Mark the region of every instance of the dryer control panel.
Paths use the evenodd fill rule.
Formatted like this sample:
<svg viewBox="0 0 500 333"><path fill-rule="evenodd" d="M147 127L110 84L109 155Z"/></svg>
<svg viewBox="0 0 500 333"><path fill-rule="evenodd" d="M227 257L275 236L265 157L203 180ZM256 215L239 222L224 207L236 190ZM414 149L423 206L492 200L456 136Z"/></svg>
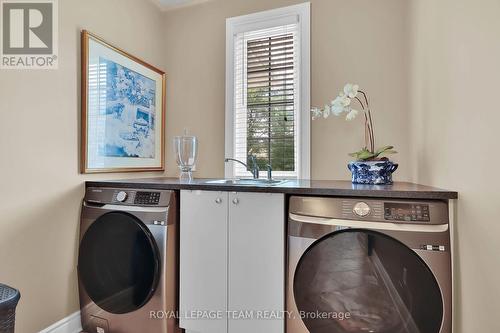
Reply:
<svg viewBox="0 0 500 333"><path fill-rule="evenodd" d="M384 202L384 216L385 220L408 221L412 221L429 222L430 220L429 204L423 203L412 203L390 202Z"/></svg>
<svg viewBox="0 0 500 333"><path fill-rule="evenodd" d="M426 224L443 224L448 223L449 219L448 212L448 206L446 202L438 200L387 199L342 198L326 197L321 198L315 197L303 197L295 196L290 199L290 204L293 209L291 213L302 215L327 217L332 218L352 220L362 220L378 222L395 223Z"/></svg>

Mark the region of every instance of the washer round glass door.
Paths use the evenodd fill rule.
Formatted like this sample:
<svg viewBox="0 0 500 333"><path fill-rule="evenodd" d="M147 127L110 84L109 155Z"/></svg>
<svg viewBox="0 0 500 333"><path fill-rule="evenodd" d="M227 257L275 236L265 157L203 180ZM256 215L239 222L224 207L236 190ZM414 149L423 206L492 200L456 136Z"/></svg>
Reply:
<svg viewBox="0 0 500 333"><path fill-rule="evenodd" d="M149 229L137 218L130 214L122 212L110 212L99 217L88 229L85 233L80 244L78 264L79 277L87 293L93 302L109 313L120 314L131 312L140 308L150 300L158 284L160 268L160 256L156 243Z"/></svg>
<svg viewBox="0 0 500 333"><path fill-rule="evenodd" d="M327 235L311 245L301 258L295 272L293 287L295 301L301 318L310 333L439 333L443 317L443 303L441 293L436 279L424 261L412 250L398 241L381 233L357 229L347 229Z"/></svg>

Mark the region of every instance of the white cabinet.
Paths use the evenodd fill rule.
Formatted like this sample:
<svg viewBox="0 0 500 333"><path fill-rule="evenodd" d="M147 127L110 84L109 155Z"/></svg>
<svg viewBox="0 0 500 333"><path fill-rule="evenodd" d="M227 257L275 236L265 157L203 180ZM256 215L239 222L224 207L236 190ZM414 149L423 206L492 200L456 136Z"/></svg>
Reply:
<svg viewBox="0 0 500 333"><path fill-rule="evenodd" d="M226 313L227 307L227 267L228 255L227 246L228 216L227 212L228 206L228 200L227 193L217 192L181 191L180 208L180 300L179 308L180 312L180 326L190 331L201 333L218 333L227 332L227 322L225 318L217 319L203 318L218 312Z"/></svg>
<svg viewBox="0 0 500 333"><path fill-rule="evenodd" d="M180 326L189 332L204 333L253 333L257 332L276 333L284 333L284 322L283 318L269 319L275 315L281 315L284 310L285 224L284 194L195 191L181 191L180 242L180 313L195 310L221 311L224 315L221 319L181 319Z"/></svg>
<svg viewBox="0 0 500 333"><path fill-rule="evenodd" d="M230 311L254 311L250 319L239 318L240 314L237 312L228 319L228 333L254 333L258 332L275 333L284 333L284 321L277 319L268 319L274 314L281 315L284 310L284 281L285 235L284 194L252 193L229 193L229 234L228 307Z"/></svg>

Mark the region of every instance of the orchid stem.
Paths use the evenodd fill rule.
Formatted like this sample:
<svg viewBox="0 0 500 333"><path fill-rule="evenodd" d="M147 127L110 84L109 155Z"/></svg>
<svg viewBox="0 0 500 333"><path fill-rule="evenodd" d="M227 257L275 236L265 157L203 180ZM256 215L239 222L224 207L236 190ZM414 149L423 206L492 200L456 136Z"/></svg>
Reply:
<svg viewBox="0 0 500 333"><path fill-rule="evenodd" d="M368 146L373 147L373 137L372 132L370 128L369 122L369 118L366 111L365 106L361 100L357 97L355 97L362 109L365 117L365 148L368 149ZM373 153L373 149L372 147L372 151Z"/></svg>
<svg viewBox="0 0 500 333"><path fill-rule="evenodd" d="M371 152L374 153L375 149L375 144L374 142L375 138L374 134L373 123L372 119L371 112L367 96L365 92L361 90L358 91L364 96L364 98L367 108L368 112L368 118L370 130L371 142Z"/></svg>

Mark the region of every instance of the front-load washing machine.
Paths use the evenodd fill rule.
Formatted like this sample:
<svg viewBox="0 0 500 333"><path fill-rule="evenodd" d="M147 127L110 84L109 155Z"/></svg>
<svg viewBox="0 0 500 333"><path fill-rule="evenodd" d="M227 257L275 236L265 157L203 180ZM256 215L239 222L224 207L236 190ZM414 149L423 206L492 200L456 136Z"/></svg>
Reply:
<svg viewBox="0 0 500 333"><path fill-rule="evenodd" d="M452 333L452 277L448 204L443 201L388 200L341 198L300 197L290 197L288 229L287 333Z"/></svg>
<svg viewBox="0 0 500 333"><path fill-rule="evenodd" d="M175 192L160 190L126 189L88 187L86 192L82 208L78 262L78 272L82 327L86 333L170 333L177 332L175 313L177 301L177 202Z"/></svg>

